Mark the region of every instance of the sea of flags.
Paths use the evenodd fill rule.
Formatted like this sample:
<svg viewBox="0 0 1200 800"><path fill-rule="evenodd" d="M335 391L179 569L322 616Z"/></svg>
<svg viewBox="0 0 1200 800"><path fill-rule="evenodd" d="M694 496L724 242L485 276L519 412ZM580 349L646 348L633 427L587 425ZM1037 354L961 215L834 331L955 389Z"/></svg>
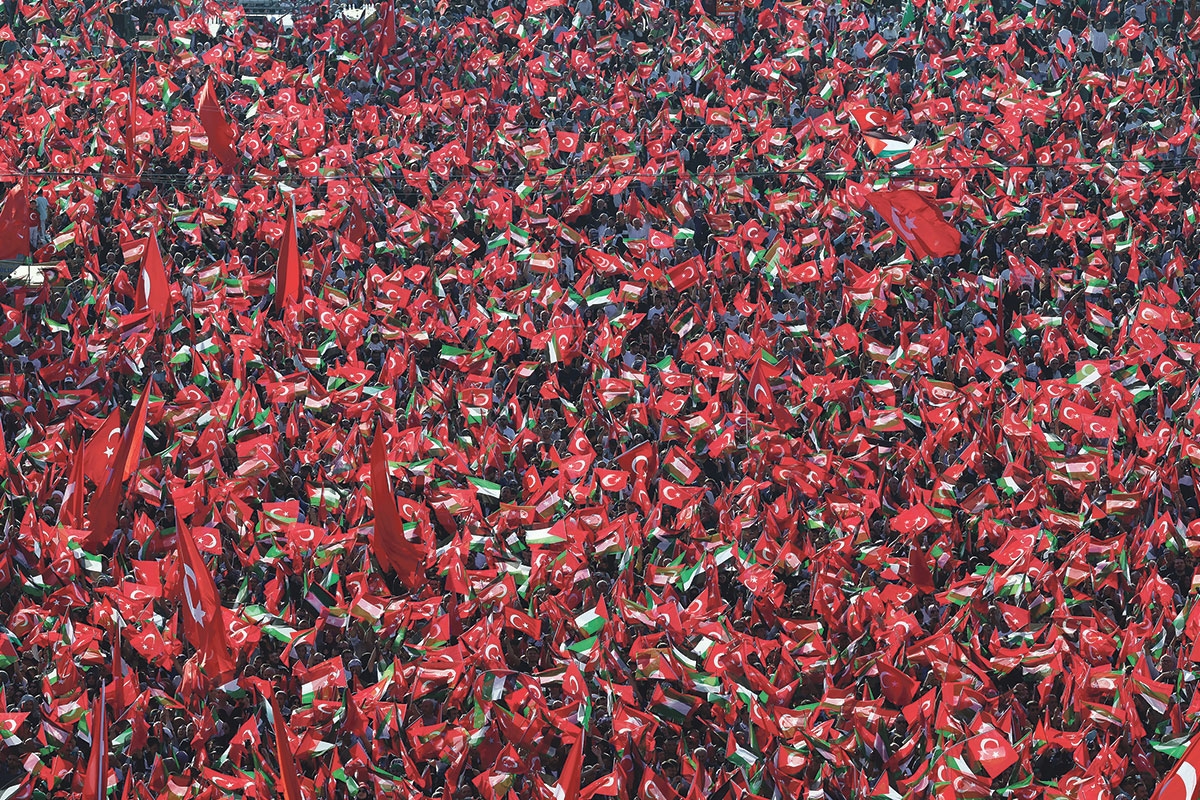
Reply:
<svg viewBox="0 0 1200 800"><path fill-rule="evenodd" d="M1194 687L1200 644L1191 568L1200 544L1195 398L1197 382L1193 66L1200 26L1180 11L1172 26L1117 20L1105 69L1071 60L1094 42L1090 8L934 2L838 11L814 2L678 7L540 0L487 13L381 5L357 18L297 15L289 32L270 32L238 10L188 3L124 41L103 10L44 0L1 24L0 258L49 263L45 285L8 285L0 297L0 510L6 525L0 548L0 746L13 780L4 798L359 797L616 798L1109 798L1139 780L1162 800L1197 796Z"/></svg>

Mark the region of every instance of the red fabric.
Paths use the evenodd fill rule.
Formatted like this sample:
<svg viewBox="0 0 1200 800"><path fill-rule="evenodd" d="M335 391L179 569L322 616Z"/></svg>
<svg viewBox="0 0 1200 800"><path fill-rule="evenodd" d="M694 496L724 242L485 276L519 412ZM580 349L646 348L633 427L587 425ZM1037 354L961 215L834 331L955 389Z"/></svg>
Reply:
<svg viewBox="0 0 1200 800"><path fill-rule="evenodd" d="M94 705L90 714L89 725L91 736L91 748L81 796L81 800L105 800L108 774L108 734L107 713L104 692L102 688L100 701Z"/></svg>
<svg viewBox="0 0 1200 800"><path fill-rule="evenodd" d="M558 800L576 800L579 796L581 772L583 757L583 745L585 737L585 732L581 731L572 743L563 766L558 783L559 794L557 796Z"/></svg>
<svg viewBox="0 0 1200 800"><path fill-rule="evenodd" d="M103 483L116 452L121 443L121 422L119 410L114 410L105 420L97 431L92 435L84 449L84 468L86 476L98 487Z"/></svg>
<svg viewBox="0 0 1200 800"><path fill-rule="evenodd" d="M422 583L421 566L424 555L423 549L406 539L398 508L390 484L386 448L381 427L377 426L371 449L371 465L370 470L372 502L375 509L375 528L371 546L382 568L393 572L411 589L417 589Z"/></svg>
<svg viewBox="0 0 1200 800"><path fill-rule="evenodd" d="M170 311L170 295L167 277L158 245L157 234L152 233L142 259L142 266L137 290L136 309L149 311L155 320L159 321L167 317Z"/></svg>
<svg viewBox="0 0 1200 800"><path fill-rule="evenodd" d="M1012 745L999 730L991 730L977 735L968 740L967 749L975 763L982 767L991 778L995 779L1005 772L1010 766L1018 761L1019 757Z"/></svg>
<svg viewBox="0 0 1200 800"><path fill-rule="evenodd" d="M303 283L297 237L294 204L289 204L276 272L275 304L277 309L282 310L290 303L299 301L302 295Z"/></svg>
<svg viewBox="0 0 1200 800"><path fill-rule="evenodd" d="M220 683L236 669L236 656L230 648L220 596L214 580L196 544L194 537L185 524L177 509L178 580L183 602L180 612L186 637L199 652L204 670Z"/></svg>
<svg viewBox="0 0 1200 800"><path fill-rule="evenodd" d="M237 163L237 155L233 147L235 139L234 131L216 97L212 80L210 76L199 94L197 105L197 113L209 140L208 146L209 152L227 168L232 169Z"/></svg>
<svg viewBox="0 0 1200 800"><path fill-rule="evenodd" d="M85 484L85 465L86 461L84 448L80 445L72 456L70 481L66 494L63 498L60 510L59 523L67 527L82 528L85 522L85 499L87 492Z"/></svg>
<svg viewBox="0 0 1200 800"><path fill-rule="evenodd" d="M275 696L271 693L270 700L280 778L282 800L303 800L298 774L287 730Z"/></svg>
<svg viewBox="0 0 1200 800"><path fill-rule="evenodd" d="M88 509L89 533L85 545L97 549L107 544L117 524L117 512L124 493L124 481L136 468L142 447L147 415L151 384L147 383L131 418L124 430L120 443L107 470L106 475Z"/></svg>
<svg viewBox="0 0 1200 800"><path fill-rule="evenodd" d="M30 205L22 182L18 182L5 196L3 205L0 209L0 259L12 259L28 257L30 253Z"/></svg>
<svg viewBox="0 0 1200 800"><path fill-rule="evenodd" d="M129 96L127 106L125 132L125 143L126 159L131 167L135 167L136 161L137 109L138 105L137 96L137 77L135 68L131 73L130 79Z"/></svg>
<svg viewBox="0 0 1200 800"><path fill-rule="evenodd" d="M934 583L926 554L920 547L915 545L910 548L909 557L909 580L915 588L926 593L933 593L936 587Z"/></svg>
<svg viewBox="0 0 1200 800"><path fill-rule="evenodd" d="M959 253L961 245L961 235L955 227L946 222L940 210L929 202L920 192L906 189L891 191L878 191L867 194L867 200L919 258L945 257Z"/></svg>

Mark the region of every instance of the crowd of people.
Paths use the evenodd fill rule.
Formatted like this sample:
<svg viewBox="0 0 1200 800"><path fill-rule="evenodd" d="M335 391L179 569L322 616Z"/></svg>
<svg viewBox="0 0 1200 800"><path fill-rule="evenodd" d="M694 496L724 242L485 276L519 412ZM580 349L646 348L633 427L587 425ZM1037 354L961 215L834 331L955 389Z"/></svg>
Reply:
<svg viewBox="0 0 1200 800"><path fill-rule="evenodd" d="M6 283L1 296L0 788L6 798L509 798L1147 798L1196 731L1200 616L1192 589L1200 544L1197 116L1200 26L1185 4L1136 0L757 0L706 6L698 0L440 0L343 10L323 6L265 21L212 2L140 6L16 0L0 33L0 203L27 203L31 257L44 280ZM955 253L928 259L874 199L914 191L962 236ZM398 512L405 562L380 544ZM223 117L233 134L230 157L209 121ZM287 284L285 265L299 262L302 286ZM159 252L168 288L150 285Z"/></svg>

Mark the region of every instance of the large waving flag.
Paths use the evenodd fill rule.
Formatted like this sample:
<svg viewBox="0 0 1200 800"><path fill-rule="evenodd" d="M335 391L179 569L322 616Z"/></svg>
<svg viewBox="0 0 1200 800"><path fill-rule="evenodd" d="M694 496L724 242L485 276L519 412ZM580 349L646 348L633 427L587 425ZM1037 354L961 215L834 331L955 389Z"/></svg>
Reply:
<svg viewBox="0 0 1200 800"><path fill-rule="evenodd" d="M185 635L201 654L201 661L207 673L222 680L236 670L236 657L229 644L220 597L214 580L189 529L185 525L176 505L177 543L179 554L180 584L184 602L182 612Z"/></svg>
<svg viewBox="0 0 1200 800"><path fill-rule="evenodd" d="M298 244L294 204L290 200L285 226L284 235L279 248L279 256L276 267L275 306L280 312L291 302L299 302L302 296L302 274Z"/></svg>
<svg viewBox="0 0 1200 800"><path fill-rule="evenodd" d="M83 800L105 800L107 792L108 754L108 740L105 691L102 686L100 702L93 707L89 721L89 732L91 736L91 748L81 796Z"/></svg>
<svg viewBox="0 0 1200 800"><path fill-rule="evenodd" d="M945 257L958 253L961 246L961 235L955 227L946 222L940 210L920 193L909 189L888 191L878 191L868 194L866 199L919 258Z"/></svg>
<svg viewBox="0 0 1200 800"><path fill-rule="evenodd" d="M86 495L85 479L85 450L81 443L76 449L72 456L70 478L67 490L60 503L59 523L68 527L79 528L83 527L86 516L84 500Z"/></svg>
<svg viewBox="0 0 1200 800"><path fill-rule="evenodd" d="M577 800L580 788L581 770L583 759L583 744L585 736L585 730L580 730L578 736L572 744L562 769L557 785L552 789L557 800Z"/></svg>
<svg viewBox="0 0 1200 800"><path fill-rule="evenodd" d="M91 437L84 448L84 466L85 474L98 487L103 484L121 441L121 423L119 410L114 410Z"/></svg>
<svg viewBox="0 0 1200 800"><path fill-rule="evenodd" d="M137 132L137 79L136 66L133 67L130 78L130 90L127 108L125 132L125 155L130 166L136 169L136 155L135 144Z"/></svg>
<svg viewBox="0 0 1200 800"><path fill-rule="evenodd" d="M302 794L293 754L283 718L280 711L275 695L271 692L269 699L275 738L280 777L282 788L281 796L283 800L303 800Z"/></svg>
<svg viewBox="0 0 1200 800"><path fill-rule="evenodd" d="M148 311L157 322L167 317L170 307L170 298L166 273L157 240L157 234L152 232L142 259L142 268L137 288L136 311Z"/></svg>
<svg viewBox="0 0 1200 800"><path fill-rule="evenodd" d="M84 545L93 553L107 545L116 527L118 510L124 495L124 481L135 471L140 457L147 417L149 400L152 383L148 382L143 389L142 395L121 437L120 443L108 466L104 480L98 485L98 489L88 509L89 534Z"/></svg>
<svg viewBox="0 0 1200 800"><path fill-rule="evenodd" d="M377 424L371 448L371 492L375 513L374 535L372 541L372 546L381 567L394 573L411 589L417 589L421 583L421 566L424 556L423 548L406 540L397 504L390 486L387 456L381 424Z"/></svg>
<svg viewBox="0 0 1200 800"><path fill-rule="evenodd" d="M210 76L199 94L197 105L197 113L208 138L210 151L227 169L231 169L237 164L237 156L232 144L235 138L233 129L216 97L212 80Z"/></svg>

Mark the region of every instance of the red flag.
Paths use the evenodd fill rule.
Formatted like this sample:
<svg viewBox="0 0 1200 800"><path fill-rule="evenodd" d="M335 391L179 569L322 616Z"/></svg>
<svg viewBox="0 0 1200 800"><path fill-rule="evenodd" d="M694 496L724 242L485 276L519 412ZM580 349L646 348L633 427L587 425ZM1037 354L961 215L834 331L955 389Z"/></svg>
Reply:
<svg viewBox="0 0 1200 800"><path fill-rule="evenodd" d="M700 281L707 274L704 269L703 258L697 256L667 269L667 273L672 286L676 291L683 292Z"/></svg>
<svg viewBox="0 0 1200 800"><path fill-rule="evenodd" d="M115 409L92 436L84 449L84 470L87 477L98 487L102 485L121 441L120 413Z"/></svg>
<svg viewBox="0 0 1200 800"><path fill-rule="evenodd" d="M908 577L911 584L920 591L930 594L934 593L936 589L927 560L927 556L920 547L914 545L910 547Z"/></svg>
<svg viewBox="0 0 1200 800"><path fill-rule="evenodd" d="M136 115L137 105L137 80L136 65L131 73L130 90L127 112L127 122L125 132L125 147L127 160L131 167L136 168L136 158L135 147L137 119Z"/></svg>
<svg viewBox="0 0 1200 800"><path fill-rule="evenodd" d="M905 189L893 191L876 191L867 195L867 200L919 258L951 256L958 253L961 246L961 235L955 227L946 222L940 210L920 193L914 190Z"/></svg>
<svg viewBox="0 0 1200 800"><path fill-rule="evenodd" d="M912 507L905 509L894 517L891 522L892 529L904 534L920 533L936 523L937 519L925 505L919 503Z"/></svg>
<svg viewBox="0 0 1200 800"><path fill-rule="evenodd" d="M995 729L975 736L967 740L967 747L972 759L985 770L992 779L999 777L1006 770L1020 759L1018 754L1004 735Z"/></svg>
<svg viewBox="0 0 1200 800"><path fill-rule="evenodd" d="M1193 738L1184 754L1162 781L1161 780L1151 800L1196 800L1200 797L1198 771L1200 767L1200 735Z"/></svg>
<svg viewBox="0 0 1200 800"><path fill-rule="evenodd" d="M282 717L276 698L272 692L270 696L270 701L276 746L283 800L302 800L302 793L285 723Z"/></svg>
<svg viewBox="0 0 1200 800"><path fill-rule="evenodd" d="M105 800L107 785L108 759L108 740L105 693L102 686L101 693L101 700L98 707L93 706L89 723L89 729L91 736L91 750L81 796L82 800Z"/></svg>
<svg viewBox="0 0 1200 800"><path fill-rule="evenodd" d="M60 505L59 524L72 528L83 528L85 517L84 499L86 492L85 482L85 454L83 446L77 448L73 456L70 483Z"/></svg>
<svg viewBox="0 0 1200 800"><path fill-rule="evenodd" d="M124 465L121 474L121 480L128 480L136 471L141 455L145 429L147 422L149 400L152 384L148 382L124 432L118 452L112 466L115 471L117 465ZM124 456L120 455L124 449Z"/></svg>
<svg viewBox="0 0 1200 800"><path fill-rule="evenodd" d="M881 659L876 665L880 680L881 692L887 700L898 707L909 705L919 688L918 682L910 676L885 660Z"/></svg>
<svg viewBox="0 0 1200 800"><path fill-rule="evenodd" d="M394 7L394 3L389 2L384 5L383 13L380 18L382 30L377 43L376 56L381 59L385 58L396 45L397 38Z"/></svg>
<svg viewBox="0 0 1200 800"><path fill-rule="evenodd" d="M892 115L885 110L869 106L862 106L848 110L860 129L866 131L889 127L892 121Z"/></svg>
<svg viewBox="0 0 1200 800"><path fill-rule="evenodd" d="M585 733L581 730L573 743L563 766L558 783L558 791L556 795L559 800L576 800L579 793L583 755L583 744Z"/></svg>
<svg viewBox="0 0 1200 800"><path fill-rule="evenodd" d="M89 534L84 545L93 552L107 545L116 527L118 509L124 494L124 481L136 468L140 456L147 416L148 404L152 384L148 382L121 439L120 443L88 509Z"/></svg>
<svg viewBox="0 0 1200 800"><path fill-rule="evenodd" d="M474 135L473 114L472 107L468 105L465 109L464 119L465 135L465 152L467 161L472 163L474 150Z"/></svg>
<svg viewBox="0 0 1200 800"><path fill-rule="evenodd" d="M121 627L118 623L112 649L112 661L111 665L112 685L114 692L114 708L118 713L118 717L126 711L136 699L137 693L136 683L131 683L129 671L121 653Z"/></svg>
<svg viewBox="0 0 1200 800"><path fill-rule="evenodd" d="M650 442L644 442L624 452L616 458L617 464L628 474L632 476L642 476L648 479L653 477L657 474L658 464L657 448Z"/></svg>
<svg viewBox="0 0 1200 800"><path fill-rule="evenodd" d="M556 134L556 146L558 152L574 153L578 148L580 138L579 134L567 131L558 131Z"/></svg>
<svg viewBox="0 0 1200 800"><path fill-rule="evenodd" d="M184 604L181 610L186 637L200 653L202 665L207 673L222 681L236 670L236 657L229 644L219 592L208 568L201 555L194 538L181 517L177 503L176 510L179 578Z"/></svg>
<svg viewBox="0 0 1200 800"><path fill-rule="evenodd" d="M774 405L774 397L769 378L760 359L755 364L748 377L750 399L760 409L772 409Z"/></svg>
<svg viewBox="0 0 1200 800"><path fill-rule="evenodd" d="M166 318L170 308L170 300L167 277L157 241L156 233L152 233L142 258L142 268L137 290L135 310L148 310L156 321Z"/></svg>
<svg viewBox="0 0 1200 800"><path fill-rule="evenodd" d="M233 148L234 132L215 94L211 75L202 89L197 101L197 113L209 140L209 152L227 168L233 168L237 162L237 156Z"/></svg>
<svg viewBox="0 0 1200 800"><path fill-rule="evenodd" d="M280 245L280 250L276 270L275 305L281 311L286 308L289 301L300 302L302 295L302 276L296 229L294 204L290 202L285 225L284 237Z"/></svg>
<svg viewBox="0 0 1200 800"><path fill-rule="evenodd" d="M24 258L30 255L30 207L22 182L18 182L5 196L3 205L0 209L0 259Z"/></svg>
<svg viewBox="0 0 1200 800"><path fill-rule="evenodd" d="M375 521L372 545L381 568L394 572L410 589L418 589L422 582L421 565L425 555L424 550L406 539L395 498L391 491L386 449L381 425L377 424L371 448L371 491L375 512Z"/></svg>

